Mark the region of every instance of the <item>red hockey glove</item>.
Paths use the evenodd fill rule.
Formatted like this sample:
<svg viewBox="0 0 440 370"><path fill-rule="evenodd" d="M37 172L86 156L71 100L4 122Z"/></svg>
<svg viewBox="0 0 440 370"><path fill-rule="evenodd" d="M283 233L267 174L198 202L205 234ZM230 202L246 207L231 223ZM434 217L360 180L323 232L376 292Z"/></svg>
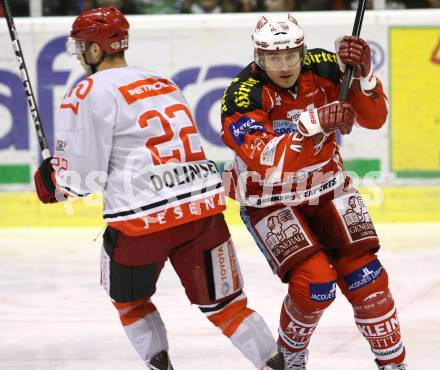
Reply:
<svg viewBox="0 0 440 370"><path fill-rule="evenodd" d="M55 194L56 191L54 175L54 170L51 164L52 157L49 157L42 162L37 170L34 175L34 181L36 189L37 194L40 201L44 203L53 203L57 202Z"/></svg>
<svg viewBox="0 0 440 370"><path fill-rule="evenodd" d="M322 132L327 134L339 129L342 134L349 134L351 131L354 123L355 113L351 105L347 102L342 102L336 101L316 109L306 111L302 113L299 118L298 131L305 136L310 137Z"/></svg>
<svg viewBox="0 0 440 370"><path fill-rule="evenodd" d="M365 77L370 73L371 67L371 53L369 45L362 39L357 36L344 36L339 46L338 55L341 61L345 64L352 65L354 70L354 77L359 79Z"/></svg>
<svg viewBox="0 0 440 370"><path fill-rule="evenodd" d="M339 128L340 133L344 135L350 133L352 129L354 122L355 116L355 112L350 103L346 102L342 102L336 101L318 108L317 111L319 119L322 129L324 133L329 133Z"/></svg>
<svg viewBox="0 0 440 370"><path fill-rule="evenodd" d="M336 40L338 62L344 72L346 64L353 66L354 74L354 78L360 80L355 84L361 87L362 91L366 92L373 89L376 85L376 79L373 73L371 51L367 42L357 36L345 36L341 39ZM367 92L366 95L370 95Z"/></svg>

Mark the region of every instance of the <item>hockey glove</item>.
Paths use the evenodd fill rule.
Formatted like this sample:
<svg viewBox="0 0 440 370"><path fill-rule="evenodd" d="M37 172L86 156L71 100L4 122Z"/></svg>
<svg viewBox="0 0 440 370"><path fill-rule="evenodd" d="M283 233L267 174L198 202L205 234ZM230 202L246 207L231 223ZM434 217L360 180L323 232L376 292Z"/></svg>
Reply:
<svg viewBox="0 0 440 370"><path fill-rule="evenodd" d="M328 134L338 129L339 129L341 134L345 135L351 133L355 118L355 112L350 103L336 101L316 109L306 111L302 113L299 118L298 129L301 134L308 137L313 136L319 133L323 133Z"/></svg>
<svg viewBox="0 0 440 370"><path fill-rule="evenodd" d="M36 189L37 194L40 201L44 203L53 203L57 202L56 195L56 191L54 175L54 170L51 164L52 157L49 157L42 162L37 170L34 175L34 181Z"/></svg>
<svg viewBox="0 0 440 370"><path fill-rule="evenodd" d="M376 78L373 73L371 51L368 43L358 36L345 36L341 39L336 40L337 59L342 71L344 71L346 64L353 66L354 78L358 80L362 91L368 91L373 89L376 85Z"/></svg>

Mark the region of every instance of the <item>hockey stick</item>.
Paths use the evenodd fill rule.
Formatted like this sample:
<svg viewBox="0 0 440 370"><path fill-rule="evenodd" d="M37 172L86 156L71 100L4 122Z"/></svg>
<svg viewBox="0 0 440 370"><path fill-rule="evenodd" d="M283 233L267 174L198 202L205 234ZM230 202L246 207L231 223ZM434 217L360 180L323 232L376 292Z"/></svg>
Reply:
<svg viewBox="0 0 440 370"><path fill-rule="evenodd" d="M348 92L353 72L353 67L350 65L346 65L342 82L342 86L339 95L339 101L347 101ZM365 9L366 4L366 0L359 0L358 3L355 20L352 32L352 36L359 36L361 30Z"/></svg>
<svg viewBox="0 0 440 370"><path fill-rule="evenodd" d="M5 15L13 47L19 66L20 75L23 83L28 103L39 143L43 159L50 158L50 153L46 138L41 123L39 112L36 103L35 98L31 84L29 80L28 73L21 47L9 5L8 0L2 0Z"/></svg>

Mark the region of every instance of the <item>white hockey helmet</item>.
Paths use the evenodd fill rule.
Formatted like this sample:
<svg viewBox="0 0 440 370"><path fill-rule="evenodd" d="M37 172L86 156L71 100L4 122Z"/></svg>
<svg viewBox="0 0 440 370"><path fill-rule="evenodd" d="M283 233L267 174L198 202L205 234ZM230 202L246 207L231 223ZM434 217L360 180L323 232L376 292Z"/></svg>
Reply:
<svg viewBox="0 0 440 370"><path fill-rule="evenodd" d="M304 32L294 17L289 13L286 15L266 15L261 17L256 26L255 30L252 35L252 39L254 47L254 55L255 61L262 69L263 67L261 61L261 51L271 51L295 49L299 48L300 54L303 61L305 54Z"/></svg>

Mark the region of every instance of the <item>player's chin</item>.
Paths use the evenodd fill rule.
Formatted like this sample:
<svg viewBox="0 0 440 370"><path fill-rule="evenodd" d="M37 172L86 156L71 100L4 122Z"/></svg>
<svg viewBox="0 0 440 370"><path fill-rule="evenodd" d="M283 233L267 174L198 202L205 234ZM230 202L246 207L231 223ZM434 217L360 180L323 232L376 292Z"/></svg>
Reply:
<svg viewBox="0 0 440 370"><path fill-rule="evenodd" d="M277 85L281 87L286 89L290 88L295 84L296 80L297 79L293 76L288 76L290 77L281 77L277 78Z"/></svg>

